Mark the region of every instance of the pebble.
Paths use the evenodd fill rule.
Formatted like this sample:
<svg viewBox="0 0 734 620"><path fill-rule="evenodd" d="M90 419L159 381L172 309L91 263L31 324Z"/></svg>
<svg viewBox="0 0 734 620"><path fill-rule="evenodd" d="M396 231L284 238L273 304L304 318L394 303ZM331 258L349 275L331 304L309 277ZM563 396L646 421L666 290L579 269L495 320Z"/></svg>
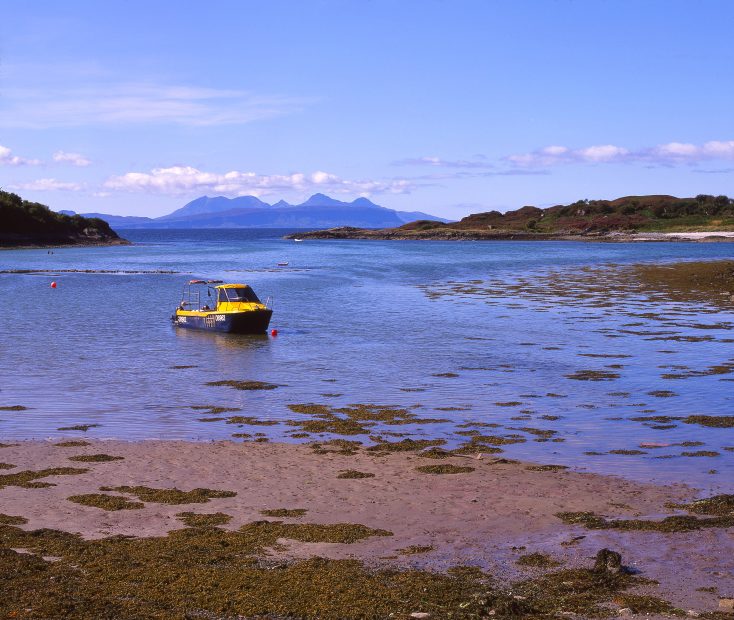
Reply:
<svg viewBox="0 0 734 620"><path fill-rule="evenodd" d="M632 615L633 612L631 608L620 608L617 612L621 615Z"/></svg>
<svg viewBox="0 0 734 620"><path fill-rule="evenodd" d="M734 598L727 597L723 598L720 598L718 604L718 609L723 612L730 613L734 613Z"/></svg>
<svg viewBox="0 0 734 620"><path fill-rule="evenodd" d="M410 618L423 619L430 618L430 613L426 612L414 612L410 614Z"/></svg>

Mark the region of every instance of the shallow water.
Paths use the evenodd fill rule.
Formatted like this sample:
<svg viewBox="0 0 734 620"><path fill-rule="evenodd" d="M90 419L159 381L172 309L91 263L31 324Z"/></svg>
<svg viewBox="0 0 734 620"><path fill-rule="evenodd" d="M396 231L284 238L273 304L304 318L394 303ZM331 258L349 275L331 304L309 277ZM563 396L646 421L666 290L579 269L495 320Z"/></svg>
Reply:
<svg viewBox="0 0 734 620"><path fill-rule="evenodd" d="M25 411L0 411L0 440L81 435L57 429L80 424L98 424L85 432L90 437L221 439L241 431L288 439L292 426L246 426L198 420L211 416L190 407L209 405L242 408L240 415L282 421L298 417L286 405L312 402L339 406L362 402L416 407L421 418L450 419L444 423L400 426L383 429L458 441L456 425L473 421L501 424L493 433L521 435L527 441L504 447L507 456L568 465L641 479L678 480L709 489L732 489L734 428L708 428L675 420L667 423L629 418L654 416L725 415L734 413L734 373L725 370L734 360L734 313L730 310L652 298L625 286L623 266L637 262L732 258L731 244L658 243L306 241L298 244L280 238L284 231L124 231L132 247L0 251L0 294L6 309L0 316L0 407L23 405ZM276 338L219 335L175 329L169 319L185 282L194 276L250 283L261 297L274 297ZM269 381L281 386L272 391L241 391L204 384L224 379ZM677 443L699 441L701 445L639 449L642 442ZM546 439L521 428L557 431ZM718 452L718 456L680 456L701 450ZM611 450L644 450L644 454L607 454ZM112 273L76 273L62 270L116 271ZM7 273L16 270L41 270L37 273Z"/></svg>

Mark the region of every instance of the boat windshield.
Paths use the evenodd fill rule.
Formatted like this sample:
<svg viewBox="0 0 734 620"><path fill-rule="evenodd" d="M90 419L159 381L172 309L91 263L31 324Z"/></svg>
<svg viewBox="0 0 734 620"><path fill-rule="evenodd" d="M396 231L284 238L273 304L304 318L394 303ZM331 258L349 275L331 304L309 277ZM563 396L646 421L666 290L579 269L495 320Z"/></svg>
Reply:
<svg viewBox="0 0 734 620"><path fill-rule="evenodd" d="M248 287L238 288L225 288L219 289L219 302L249 302L260 303L259 299L252 289Z"/></svg>

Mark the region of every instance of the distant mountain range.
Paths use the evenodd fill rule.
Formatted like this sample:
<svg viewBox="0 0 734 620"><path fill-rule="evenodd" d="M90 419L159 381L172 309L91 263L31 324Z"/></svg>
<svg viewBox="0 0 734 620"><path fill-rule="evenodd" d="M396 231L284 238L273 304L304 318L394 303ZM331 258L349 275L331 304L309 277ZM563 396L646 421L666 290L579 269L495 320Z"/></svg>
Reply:
<svg viewBox="0 0 734 620"><path fill-rule="evenodd" d="M111 215L100 213L84 213L83 217L96 217L109 223L112 227L121 229L140 228L324 228L340 226L351 226L363 228L382 228L400 226L420 219L446 223L450 221L427 213L398 211L380 206L363 197L347 202L337 200L318 192L301 204L293 205L281 200L271 205L253 196L245 196L234 198L202 196L188 203L170 214L156 218ZM60 211L64 215L74 215L74 211Z"/></svg>

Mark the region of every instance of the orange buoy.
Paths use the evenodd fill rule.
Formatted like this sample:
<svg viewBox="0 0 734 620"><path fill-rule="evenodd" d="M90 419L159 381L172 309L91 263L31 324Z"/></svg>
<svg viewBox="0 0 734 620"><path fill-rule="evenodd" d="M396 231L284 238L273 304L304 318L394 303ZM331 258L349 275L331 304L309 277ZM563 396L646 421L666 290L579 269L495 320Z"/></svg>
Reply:
<svg viewBox="0 0 734 620"><path fill-rule="evenodd" d="M276 336L278 335L278 330L276 329L272 329L271 332L271 336L275 337Z"/></svg>
<svg viewBox="0 0 734 620"><path fill-rule="evenodd" d="M52 281L50 285L50 287L54 289L57 288L57 283L54 281Z"/></svg>

